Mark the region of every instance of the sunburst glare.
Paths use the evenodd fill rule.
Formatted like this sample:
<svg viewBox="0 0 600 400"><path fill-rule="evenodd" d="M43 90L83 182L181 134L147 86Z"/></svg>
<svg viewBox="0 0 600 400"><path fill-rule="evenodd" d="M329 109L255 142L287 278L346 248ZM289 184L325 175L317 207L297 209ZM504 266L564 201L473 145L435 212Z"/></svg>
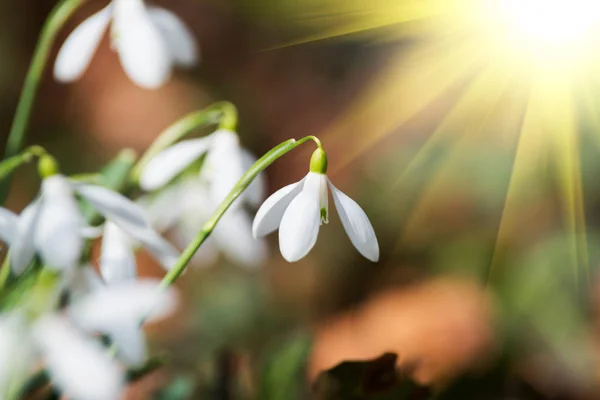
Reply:
<svg viewBox="0 0 600 400"><path fill-rule="evenodd" d="M493 152L501 148L515 155L513 167L505 182L495 184L506 185L504 204L497 218L499 222L494 261L522 227L522 201L530 191L540 170L550 170L557 182L561 209L557 217L571 239L572 261L576 280L584 279L580 271L587 268L584 208L580 155L581 126L587 125L598 143L600 125L596 110L596 88L600 82L598 68L600 58L595 50L600 43L600 3L594 0L401 0L394 2L379 0L349 2L332 0L322 2L306 1L288 3L290 13L298 22L311 27L313 34L299 42L335 36L354 38L362 34L372 40L403 43L381 73L346 112L327 129L328 140L346 150L336 165L340 168L366 155L373 146L389 143L414 146L415 120L427 137L399 175L395 188L406 191L411 181L433 157L439 167L431 175L402 221L403 231L399 241L404 242L414 226L424 225L421 217L428 203L435 202L440 189L460 164L466 149L477 143L483 143Z"/></svg>

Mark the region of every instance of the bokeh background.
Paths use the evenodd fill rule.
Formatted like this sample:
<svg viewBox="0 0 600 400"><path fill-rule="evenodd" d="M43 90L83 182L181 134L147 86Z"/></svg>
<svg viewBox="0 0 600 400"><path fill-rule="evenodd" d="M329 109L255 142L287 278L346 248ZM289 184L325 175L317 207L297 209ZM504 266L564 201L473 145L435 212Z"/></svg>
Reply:
<svg viewBox="0 0 600 400"><path fill-rule="evenodd" d="M361 258L351 245L334 213L311 254L299 263L287 264L279 254L275 234L270 237L270 259L258 270L249 270L222 259L212 265L191 268L177 284L183 295L182 309L172 319L148 329L154 353L165 357L167 365L132 383L126 398L200 399L403 398L496 399L598 399L599 299L597 272L599 250L598 209L600 198L596 61L597 26L589 28L584 39L555 45L523 35L518 24L498 23L497 1L201 0L156 1L180 15L200 40L202 63L192 71L178 71L168 84L155 92L137 88L126 78L106 38L83 79L71 85L56 84L48 68L37 102L27 142L42 144L59 157L66 173L95 172L125 146L141 153L162 130L187 113L224 99L239 107L242 142L258 156L287 138L318 135L329 155L331 180L364 207L377 233L383 257L376 265ZM6 136L41 25L56 2L49 0L19 0L0 3L0 137ZM309 145L276 162L267 172L270 192L305 175L311 150ZM38 185L32 167L18 172L7 206L18 211L35 195ZM59 43L82 20L105 5L104 1L90 0L77 12L58 39ZM140 254L141 275L159 276L164 272L145 255ZM572 15L564 11L553 23L558 30ZM547 17L545 6L537 7L533 19ZM376 360L386 353L398 356Z"/></svg>

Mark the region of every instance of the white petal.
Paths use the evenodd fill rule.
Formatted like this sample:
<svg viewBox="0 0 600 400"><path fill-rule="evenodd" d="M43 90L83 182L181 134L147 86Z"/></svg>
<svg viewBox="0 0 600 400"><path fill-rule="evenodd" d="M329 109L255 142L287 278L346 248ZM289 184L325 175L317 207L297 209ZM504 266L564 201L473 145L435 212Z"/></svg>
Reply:
<svg viewBox="0 0 600 400"><path fill-rule="evenodd" d="M273 193L262 205L257 212L253 224L252 231L255 238L264 236L278 229L282 218L285 211L295 197L301 192L305 178L303 180L286 186Z"/></svg>
<svg viewBox="0 0 600 400"><path fill-rule="evenodd" d="M190 67L196 64L199 58L198 51L195 38L178 16L171 12L160 7L151 7L147 8L150 17L161 33L167 44L173 58L177 64L186 67Z"/></svg>
<svg viewBox="0 0 600 400"><path fill-rule="evenodd" d="M69 183L64 176L56 175L44 179L42 186L42 201L35 233L35 244L42 259L49 268L57 270L64 270L77 267L82 253L84 242L81 234L81 230L84 224L82 215Z"/></svg>
<svg viewBox="0 0 600 400"><path fill-rule="evenodd" d="M110 6L98 12L87 19L76 28L69 36L59 51L54 67L54 76L58 81L65 82L71 82L81 77L89 65L107 27L111 17L111 10Z"/></svg>
<svg viewBox="0 0 600 400"><path fill-rule="evenodd" d="M116 332L125 325L133 323L141 323L143 318L149 321L163 318L173 312L177 303L176 292L172 289L160 290L158 281L147 279L145 280L120 282L113 285L104 287L95 291L70 307L70 314L77 325L86 330L107 333Z"/></svg>
<svg viewBox="0 0 600 400"><path fill-rule="evenodd" d="M128 235L123 232L118 226L108 220L105 226L100 259L100 269L102 277L106 283L110 285L125 280L135 279L136 275L136 265L135 254L133 250L133 244Z"/></svg>
<svg viewBox="0 0 600 400"><path fill-rule="evenodd" d="M172 146L163 151L150 160L142 172L140 179L140 187L145 190L153 190L163 186L184 170L204 153L208 150L212 139L212 135L202 138L183 141Z"/></svg>
<svg viewBox="0 0 600 400"><path fill-rule="evenodd" d="M143 88L152 89L159 87L169 79L172 65L172 58L166 42L159 31L150 18L147 10L142 0L114 0L114 10L112 40L121 60L124 70L132 81Z"/></svg>
<svg viewBox="0 0 600 400"><path fill-rule="evenodd" d="M260 173L253 181L249 186L244 193L244 198L250 205L254 207L258 207L266 196L267 184L266 179L264 173ZM245 149L242 149L242 153L243 167L245 171L249 170L257 160L255 156Z"/></svg>
<svg viewBox="0 0 600 400"><path fill-rule="evenodd" d="M183 190L182 185L177 184L159 191L155 194L148 194L137 199L136 202L143 208L151 226L160 233L166 231L175 226L182 213L181 201L183 194Z"/></svg>
<svg viewBox="0 0 600 400"><path fill-rule="evenodd" d="M83 237L87 239L98 239L103 233L103 227L101 226L89 226L85 225L80 231L80 235Z"/></svg>
<svg viewBox="0 0 600 400"><path fill-rule="evenodd" d="M379 248L376 236L373 228L367 216L360 206L356 202L339 190L329 181L333 196L335 205L345 230L356 249L366 258L373 262L377 262L379 258Z"/></svg>
<svg viewBox="0 0 600 400"><path fill-rule="evenodd" d="M118 226L134 240L141 243L157 260L164 268L168 270L173 267L179 257L179 252L175 247L153 230L150 228L141 228L133 225L125 224L118 224Z"/></svg>
<svg viewBox="0 0 600 400"><path fill-rule="evenodd" d="M246 212L242 209L231 209L226 212L215 228L213 235L219 246L229 258L241 265L249 267L256 267L265 261L267 254L267 247L263 240L256 239L252 236L251 221Z"/></svg>
<svg viewBox="0 0 600 400"><path fill-rule="evenodd" d="M107 188L100 186L87 184L75 183L73 185L75 190L97 210L108 219L119 225L126 224L142 227L149 227L149 224L142 208L137 204L120 194Z"/></svg>
<svg viewBox="0 0 600 400"><path fill-rule="evenodd" d="M56 316L47 316L41 318L35 325L33 329L33 335L44 356L46 365L52 381L70 397L80 400L98 400L117 399L124 385L124 375L122 371L99 343L86 338L64 320Z"/></svg>
<svg viewBox="0 0 600 400"><path fill-rule="evenodd" d="M209 151L201 171L202 176L206 177L210 184L210 188L209 192L212 201L215 206L221 203L231 191L245 172L242 150L239 143L239 138L236 133L225 129L221 129L213 133L213 140Z"/></svg>
<svg viewBox="0 0 600 400"><path fill-rule="evenodd" d="M41 207L42 199L32 203L23 210L20 215L17 227L17 231L10 249L11 264L11 268L14 274L19 275L26 269L33 259L35 252L35 247L34 238Z"/></svg>
<svg viewBox="0 0 600 400"><path fill-rule="evenodd" d="M318 176L309 173L306 178L303 189L300 194L295 197L285 211L282 218L279 230L279 244L282 255L288 262L294 262L299 260L308 254L316 242L318 235L320 224L320 211L319 194L320 180Z"/></svg>
<svg viewBox="0 0 600 400"><path fill-rule="evenodd" d="M18 216L11 211L5 208L0 207L0 239L8 244L10 244L13 239L16 235L18 227Z"/></svg>
<svg viewBox="0 0 600 400"><path fill-rule="evenodd" d="M18 387L29 374L32 360L33 362L34 350L28 332L29 327L25 324L26 318L18 311L13 311L0 317L0 398L4 395L8 385L12 388Z"/></svg>
<svg viewBox="0 0 600 400"><path fill-rule="evenodd" d="M105 286L100 277L93 267L89 265L87 265L74 269L64 276L65 285L70 297L69 296L71 302L75 302L92 292Z"/></svg>
<svg viewBox="0 0 600 400"><path fill-rule="evenodd" d="M134 322L129 323L125 323L116 330L109 332L110 338L112 343L116 348L119 359L124 363L129 366L139 367L142 366L147 357L146 341L144 333L139 325Z"/></svg>

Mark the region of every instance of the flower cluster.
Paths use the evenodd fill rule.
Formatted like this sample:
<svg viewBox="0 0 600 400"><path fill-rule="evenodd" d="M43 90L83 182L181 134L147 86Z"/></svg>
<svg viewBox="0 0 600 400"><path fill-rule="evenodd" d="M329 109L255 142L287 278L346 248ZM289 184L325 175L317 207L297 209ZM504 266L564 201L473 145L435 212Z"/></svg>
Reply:
<svg viewBox="0 0 600 400"><path fill-rule="evenodd" d="M127 368L141 368L148 360L143 324L168 316L177 306L177 294L171 286L191 263L212 265L222 253L228 261L252 269L264 264L269 254L264 236L279 229L279 247L284 258L292 263L305 257L316 243L321 224L329 222L328 193L331 189L337 212L352 244L363 256L374 262L379 259L379 246L369 219L358 204L335 187L326 176L328 160L320 141L310 135L298 141L290 139L258 159L242 145L235 130L237 114L233 105L220 103L200 112L198 122L179 122L160 136L139 160L130 151L112 161L123 164L114 178L107 167L97 174L70 177L61 173L57 160L41 147L26 149L0 163L0 181L21 164L37 159L40 182L39 194L18 214L0 206L0 240L9 247L0 274L0 399L20 398L31 377L32 367L41 365L54 388L68 397L83 400L117 399L126 383ZM174 65L193 66L199 59L195 39L180 19L168 10L146 4L141 0L115 0L79 25L60 48L54 67L54 76L59 81L70 82L82 76L109 25L112 43L130 80L143 88L155 88L166 82ZM300 181L277 191L263 202L267 186L262 171L281 156L312 139L318 146L312 157L308 174ZM144 247L167 272L161 281L137 276L136 250ZM189 139L183 137L200 125L218 123L218 129L205 137ZM100 260L93 260L91 247L101 237Z"/></svg>

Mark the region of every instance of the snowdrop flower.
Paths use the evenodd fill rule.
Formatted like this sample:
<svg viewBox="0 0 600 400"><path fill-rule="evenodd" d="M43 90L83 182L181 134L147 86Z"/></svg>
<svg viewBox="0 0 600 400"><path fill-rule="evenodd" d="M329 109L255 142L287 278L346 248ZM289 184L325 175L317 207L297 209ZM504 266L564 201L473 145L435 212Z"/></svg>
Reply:
<svg viewBox="0 0 600 400"><path fill-rule="evenodd" d="M319 148L313 153L310 166L310 172L300 181L282 188L270 196L263 204L257 212L253 225L253 235L258 238L279 229L279 242L282 255L288 262L295 262L306 256L315 244L318 236L320 225L328 222L328 185L331 190L336 208L344 228L355 248L366 258L374 262L379 260L379 246L372 226L367 216L357 203L335 187L325 175L327 168L327 159L324 151Z"/></svg>
<svg viewBox="0 0 600 400"><path fill-rule="evenodd" d="M155 156L145 167L140 178L140 186L146 190L154 190L165 186L204 154L206 154L199 176L182 179L158 193L142 201L153 226L160 231L166 231L172 229L177 242L184 248L195 237L198 231L233 188L248 168L252 166L256 160L250 152L240 146L239 139L236 133L225 129L221 129L206 137L179 142ZM255 208L264 197L265 186L264 177L260 175L226 213L217 225L211 236L198 252L196 259L209 263L216 258L217 249L223 251L228 258L241 265L252 267L260 265L267 255L266 243L251 236L251 218L241 205L244 201Z"/></svg>
<svg viewBox="0 0 600 400"><path fill-rule="evenodd" d="M70 307L68 313L75 325L88 332L98 333L108 335L112 343L116 347L119 357L125 364L133 366L140 366L147 357L146 344L144 334L140 327L142 322L151 322L159 320L171 314L176 307L177 299L174 290L160 290L160 282L153 280L148 279L135 281L123 281L94 290L87 296Z"/></svg>
<svg viewBox="0 0 600 400"><path fill-rule="evenodd" d="M67 395L71 398L83 400L101 400L118 398L125 384L124 371L110 356L102 345L95 340L84 335L64 318L57 315L50 315L43 317L34 324L32 331L32 338L42 356L52 382Z"/></svg>
<svg viewBox="0 0 600 400"><path fill-rule="evenodd" d="M152 229L148 223L141 207L120 194L101 186L71 182L64 175L54 174L43 179L40 197L25 208L18 218L7 210L1 208L0 219L7 223L0 223L0 237L6 240L10 247L11 267L15 274L21 274L33 259L36 251L48 268L59 271L66 271L78 267L85 239L82 234L86 227L81 210L75 198L76 193L92 205L101 214L147 246L162 263L170 266L177 260L178 252Z"/></svg>
<svg viewBox="0 0 600 400"><path fill-rule="evenodd" d="M108 6L87 19L72 32L59 51L54 68L54 77L61 82L69 82L77 80L88 67L101 39L111 22L111 36L112 46L118 54L125 72L134 83L145 88L157 88L169 79L173 65L188 67L195 65L199 57L195 39L191 33L177 16L168 10L154 6L146 6L143 0L113 0Z"/></svg>
<svg viewBox="0 0 600 400"><path fill-rule="evenodd" d="M210 200L209 189L205 183L193 178L188 178L154 195L143 198L141 202L145 209L152 226L160 232L170 232L174 242L183 248L192 241L202 226L210 217L217 205ZM252 235L252 219L248 212L242 207L236 207L227 211L216 226L211 235L201 247L194 257L194 264L203 265L214 264L220 251L230 260L242 266L251 267L257 267L264 261L268 253L266 243L262 240L255 239Z"/></svg>
<svg viewBox="0 0 600 400"><path fill-rule="evenodd" d="M0 398L15 398L31 367L36 364L39 358L43 360L52 382L69 397L84 400L117 399L125 383L124 371L98 342L86 336L72 325L67 319L56 314L45 315L30 323L20 311L16 310L0 318Z"/></svg>
<svg viewBox="0 0 600 400"><path fill-rule="evenodd" d="M146 357L141 322L163 318L172 312L177 304L174 290L159 290L159 282L152 280L145 280L97 289L69 306L65 315L46 314L29 323L17 310L8 316L0 318L0 397L14 389L13 379L22 384L22 377L38 357L43 361L53 383L70 398L82 400L102 400L118 398L125 384L124 370L98 341L86 335L84 331L107 334L115 345L119 356L126 364L140 365Z"/></svg>
<svg viewBox="0 0 600 400"><path fill-rule="evenodd" d="M257 160L250 152L241 147L238 136L235 132L225 129L220 129L205 137L188 140L177 143L158 154L147 163L140 177L140 187L148 191L155 190L164 186L186 169L203 155L207 154L200 172L200 179L206 182L209 188L209 199L215 204L221 203L250 166ZM257 205L261 200L265 182L258 178L247 190L244 198L251 204Z"/></svg>

